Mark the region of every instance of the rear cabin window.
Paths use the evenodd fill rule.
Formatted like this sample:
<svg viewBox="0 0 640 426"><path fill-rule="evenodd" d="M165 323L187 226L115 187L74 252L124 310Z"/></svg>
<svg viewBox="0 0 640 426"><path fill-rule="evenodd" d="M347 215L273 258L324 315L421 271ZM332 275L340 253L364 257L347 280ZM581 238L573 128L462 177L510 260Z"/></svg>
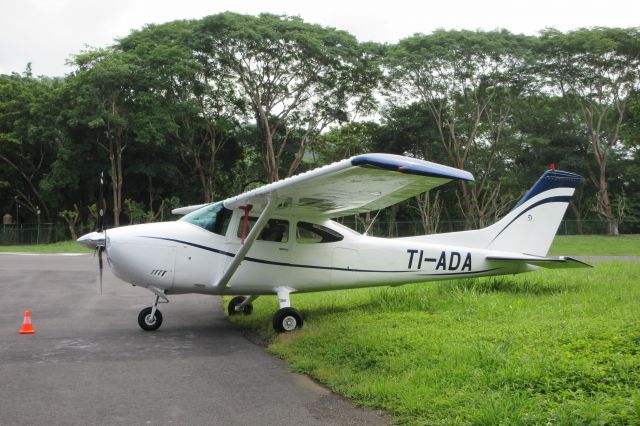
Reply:
<svg viewBox="0 0 640 426"><path fill-rule="evenodd" d="M289 226L289 221L278 219L270 219L262 230L257 239L263 241L277 242L284 243L288 242ZM249 217L246 233L248 235L258 219L254 217ZM243 218L241 218L237 233L237 235L240 239L242 236Z"/></svg>
<svg viewBox="0 0 640 426"><path fill-rule="evenodd" d="M339 233L329 228L316 224L305 222L298 222L296 228L296 242L300 244L327 243L341 241L344 237Z"/></svg>
<svg viewBox="0 0 640 426"><path fill-rule="evenodd" d="M219 202L201 208L184 216L180 221L184 221L200 227L210 232L225 236L232 216L232 211L224 207L223 202Z"/></svg>

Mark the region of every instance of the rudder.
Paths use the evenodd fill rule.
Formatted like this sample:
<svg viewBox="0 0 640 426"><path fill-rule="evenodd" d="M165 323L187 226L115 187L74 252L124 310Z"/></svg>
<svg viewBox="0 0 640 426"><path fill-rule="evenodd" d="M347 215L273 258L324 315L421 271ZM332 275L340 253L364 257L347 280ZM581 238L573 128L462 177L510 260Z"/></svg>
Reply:
<svg viewBox="0 0 640 426"><path fill-rule="evenodd" d="M490 239L487 249L515 252L538 256L545 256L553 240L575 190L582 177L573 173L548 169L507 215L499 221L484 230Z"/></svg>

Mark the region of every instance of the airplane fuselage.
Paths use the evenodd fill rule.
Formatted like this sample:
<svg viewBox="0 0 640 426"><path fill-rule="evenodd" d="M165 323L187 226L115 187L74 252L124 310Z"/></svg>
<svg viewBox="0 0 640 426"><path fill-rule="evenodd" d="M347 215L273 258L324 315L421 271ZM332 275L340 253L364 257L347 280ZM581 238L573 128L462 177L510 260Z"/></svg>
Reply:
<svg viewBox="0 0 640 426"><path fill-rule="evenodd" d="M239 235L243 217L235 213L225 235L215 234L192 224L180 221L122 227L107 231L107 257L114 274L123 280L142 287L152 286L169 294L193 293L214 294L276 294L276 288L286 287L295 292L321 291L382 285L394 285L456 278L519 273L533 269L522 265L500 265L484 260L487 256L498 252L465 247L431 244L406 238L387 239L360 235L329 219L318 222L344 237L338 242L305 242L297 238L288 238L283 242L256 240L227 286L221 289L215 285L242 243ZM298 220L288 217L289 235L294 235ZM308 223L312 220L300 218L301 222Z"/></svg>

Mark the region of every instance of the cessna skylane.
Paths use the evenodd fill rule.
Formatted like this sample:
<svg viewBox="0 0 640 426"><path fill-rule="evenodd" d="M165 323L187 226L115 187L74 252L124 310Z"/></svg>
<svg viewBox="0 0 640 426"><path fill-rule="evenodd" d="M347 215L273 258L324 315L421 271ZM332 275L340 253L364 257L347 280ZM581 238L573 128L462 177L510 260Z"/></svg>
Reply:
<svg viewBox="0 0 640 426"><path fill-rule="evenodd" d="M516 274L546 268L573 268L590 266L570 257L545 257L576 187L582 178L576 174L548 169L505 217L490 226L476 230L398 238L379 238L361 234L331 219L382 209L454 180L474 181L469 172L413 158L387 154L366 154L357 156L279 181L219 202L175 209L172 213L184 216L177 221L126 226L93 232L78 239L80 244L98 251L101 277L103 251L113 273L122 280L149 290L155 295L154 304L139 312L138 323L144 331L158 330L163 320L158 304L168 302L168 296L189 293L233 296L228 305L228 314L251 314L254 300L261 295L277 295L280 309L273 316L273 327L279 332L289 332L303 326L303 316L291 306L290 294L374 286L391 286L448 279Z"/></svg>

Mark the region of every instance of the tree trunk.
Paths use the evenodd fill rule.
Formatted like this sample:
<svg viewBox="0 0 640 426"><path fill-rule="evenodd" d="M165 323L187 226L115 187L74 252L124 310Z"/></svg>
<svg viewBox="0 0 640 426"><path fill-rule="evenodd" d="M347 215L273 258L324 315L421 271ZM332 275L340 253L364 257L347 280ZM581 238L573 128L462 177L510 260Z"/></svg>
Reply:
<svg viewBox="0 0 640 426"><path fill-rule="evenodd" d="M600 205L599 212L605 219L607 223L607 231L608 235L619 235L618 226L618 222L614 216L606 185L606 182L599 192L598 202Z"/></svg>
<svg viewBox="0 0 640 426"><path fill-rule="evenodd" d="M122 209L122 188L123 184L122 167L122 154L124 147L122 143L121 136L116 136L114 141L110 141L109 146L109 154L111 165L111 174L113 197L114 226L116 227L120 226L120 216Z"/></svg>
<svg viewBox="0 0 640 426"><path fill-rule="evenodd" d="M580 210L575 206L573 202L572 203L571 201L570 206L574 214L574 215L576 222L576 232L579 236L583 234L583 227L582 216Z"/></svg>
<svg viewBox="0 0 640 426"><path fill-rule="evenodd" d="M618 222L614 214L609 195L606 179L606 157L599 156L596 152L596 155L598 160L599 170L597 206L597 212L604 218L607 223L607 231L608 235L619 235L618 226Z"/></svg>
<svg viewBox="0 0 640 426"><path fill-rule="evenodd" d="M390 207L390 211L388 224L387 235L388 238L393 238L398 236L398 229L396 219L398 208L398 204L395 204Z"/></svg>
<svg viewBox="0 0 640 426"><path fill-rule="evenodd" d="M255 116L261 138L259 145L261 146L262 160L267 179L267 183L272 183L279 180L278 167L277 161L273 145L273 136L276 130L271 128L267 114L263 109L258 97L254 107L257 109Z"/></svg>
<svg viewBox="0 0 640 426"><path fill-rule="evenodd" d="M273 144L273 139L271 133L267 130L265 140L265 158L266 162L267 182L271 183L275 182L279 180L278 165L275 155Z"/></svg>
<svg viewBox="0 0 640 426"><path fill-rule="evenodd" d="M425 234L434 234L438 232L439 223L442 210L442 203L439 197L439 192L435 192L435 195L432 199L430 191L415 197L418 206L417 209L421 219L423 230Z"/></svg>
<svg viewBox="0 0 640 426"><path fill-rule="evenodd" d="M212 135L210 143L210 158L209 165L206 182L206 198L209 199L205 202L213 202L215 198L215 183L214 179L216 171L215 164L218 148L215 135Z"/></svg>

